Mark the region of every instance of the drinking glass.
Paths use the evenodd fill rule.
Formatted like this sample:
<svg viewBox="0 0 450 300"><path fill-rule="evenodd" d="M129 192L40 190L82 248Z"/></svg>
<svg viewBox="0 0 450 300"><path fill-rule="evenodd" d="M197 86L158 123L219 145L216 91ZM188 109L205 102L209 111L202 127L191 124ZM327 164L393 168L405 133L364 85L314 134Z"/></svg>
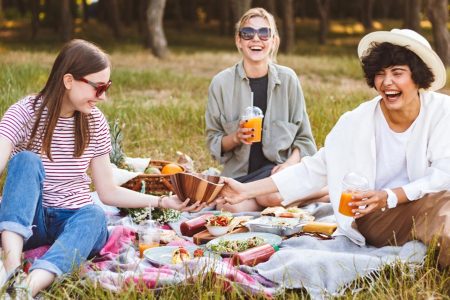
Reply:
<svg viewBox="0 0 450 300"><path fill-rule="evenodd" d="M156 222L154 221L148 221L142 224L141 224L138 230L138 242L139 248L140 258L143 258L143 254L145 250L150 248L157 247L160 245L160 231L158 226Z"/></svg>
<svg viewBox="0 0 450 300"><path fill-rule="evenodd" d="M342 192L340 200L339 208L339 212L343 215L352 217L356 214L352 212L353 206L349 206L349 203L353 201L352 198L353 194L367 191L369 188L369 183L366 177L363 176L354 172L350 172L344 176L342 183Z"/></svg>
<svg viewBox="0 0 450 300"><path fill-rule="evenodd" d="M261 109L255 106L250 106L245 109L244 113L241 117L241 120L247 121L242 124L243 129L244 128L249 128L254 129L253 133L252 131L253 137L247 138L246 141L252 143L257 142L261 142L262 130L262 121L264 116Z"/></svg>

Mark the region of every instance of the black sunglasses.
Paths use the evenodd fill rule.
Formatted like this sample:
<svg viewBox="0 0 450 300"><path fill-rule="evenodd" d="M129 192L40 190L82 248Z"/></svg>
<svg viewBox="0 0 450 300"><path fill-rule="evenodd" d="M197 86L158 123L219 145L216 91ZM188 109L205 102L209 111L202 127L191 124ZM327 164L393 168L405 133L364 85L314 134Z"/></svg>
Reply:
<svg viewBox="0 0 450 300"><path fill-rule="evenodd" d="M251 40L254 38L255 34L257 34L260 40L265 41L269 40L271 36L271 29L267 27L264 27L257 29L250 27L244 27L239 30L239 35L242 39L247 40Z"/></svg>
<svg viewBox="0 0 450 300"><path fill-rule="evenodd" d="M90 85L95 88L96 92L96 97L99 97L108 90L112 83L112 81L110 80L106 83L96 83L88 80L82 77L83 78L77 79Z"/></svg>

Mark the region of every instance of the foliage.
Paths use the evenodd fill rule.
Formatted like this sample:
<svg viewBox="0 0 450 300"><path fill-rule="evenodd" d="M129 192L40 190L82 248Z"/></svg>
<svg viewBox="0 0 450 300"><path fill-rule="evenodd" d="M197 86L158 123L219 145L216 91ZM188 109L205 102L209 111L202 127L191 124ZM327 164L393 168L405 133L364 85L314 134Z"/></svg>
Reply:
<svg viewBox="0 0 450 300"><path fill-rule="evenodd" d="M108 100L100 104L100 108L109 120L119 119L121 123L127 125L123 129L123 150L131 157L147 157L176 161L176 151L180 150L192 157L198 169L202 170L211 166L220 167L212 158L205 147L204 126L204 113L209 83L213 75L238 61L239 57L234 48L232 38L217 36L216 32L197 34L195 28L185 28L183 34L168 27L169 45L173 45L171 57L164 61L157 60L142 49L138 37L131 34L128 41L117 45L111 39L108 29L93 23L87 23L81 37L96 41L110 52L113 66L112 77L113 84L108 95ZM347 35L331 33L329 45L324 46L316 44L312 24L301 22L295 55L279 56L278 62L294 69L300 77L306 100L313 133L319 146L323 144L325 137L341 114L373 96L374 92L368 89L362 77L356 54L356 44L361 34L356 33ZM60 44L43 31L43 38L27 43L13 36L18 33L28 33L25 27L1 31L13 34L7 43L0 44L0 116L12 104L27 94L37 92L43 87ZM242 291L228 291L212 276L178 286L168 287L156 292L145 289L129 288L120 292L107 291L90 282L80 281L79 274L74 273L53 285L43 298L52 299L158 299L244 299ZM448 299L450 281L449 271L438 270L432 248L429 252L429 258L423 267L416 269L412 275L404 276L404 266L398 265L384 269L378 275L375 284L363 280L356 282L361 291L354 296L347 290L341 299L392 299L429 298ZM302 290L290 290L276 299L305 299L308 295ZM263 296L256 296L252 299L263 299Z"/></svg>

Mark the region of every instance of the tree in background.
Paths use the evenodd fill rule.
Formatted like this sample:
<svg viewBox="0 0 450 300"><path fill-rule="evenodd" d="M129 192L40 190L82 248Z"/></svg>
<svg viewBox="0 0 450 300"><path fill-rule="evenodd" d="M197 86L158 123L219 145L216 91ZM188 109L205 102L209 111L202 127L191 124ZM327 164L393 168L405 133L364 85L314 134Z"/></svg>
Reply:
<svg viewBox="0 0 450 300"><path fill-rule="evenodd" d="M163 24L163 18L166 0L149 0L147 11L147 25L149 33L149 44L153 54L157 57L162 58L166 56L168 52L167 41L164 33Z"/></svg>
<svg viewBox="0 0 450 300"><path fill-rule="evenodd" d="M329 28L330 10L330 0L316 0L319 16L319 34L318 39L320 44L325 44L326 42L326 37L328 33Z"/></svg>
<svg viewBox="0 0 450 300"><path fill-rule="evenodd" d="M282 7L282 17L283 29L281 41L281 51L285 53L290 53L293 51L295 43L295 27L294 4L294 0L284 0Z"/></svg>
<svg viewBox="0 0 450 300"><path fill-rule="evenodd" d="M230 1L231 9L232 13L233 25L236 24L239 19L245 12L251 8L252 1L250 0L227 0Z"/></svg>
<svg viewBox="0 0 450 300"><path fill-rule="evenodd" d="M404 4L405 8L404 11L403 28L408 28L413 30L417 32L420 32L420 16L421 4L421 0L404 0Z"/></svg>
<svg viewBox="0 0 450 300"><path fill-rule="evenodd" d="M432 28L436 51L439 56L446 66L448 66L450 62L450 53L449 49L450 43L450 39L448 30L447 26L448 18L448 0L428 0L427 14L432 24Z"/></svg>
<svg viewBox="0 0 450 300"><path fill-rule="evenodd" d="M60 8L60 31L61 37L64 42L66 42L72 39L73 27L73 19L72 14L70 8L70 0L61 0L60 4L59 2Z"/></svg>
<svg viewBox="0 0 450 300"><path fill-rule="evenodd" d="M364 27L366 31L369 31L373 29L373 0L362 0L361 7L361 20Z"/></svg>

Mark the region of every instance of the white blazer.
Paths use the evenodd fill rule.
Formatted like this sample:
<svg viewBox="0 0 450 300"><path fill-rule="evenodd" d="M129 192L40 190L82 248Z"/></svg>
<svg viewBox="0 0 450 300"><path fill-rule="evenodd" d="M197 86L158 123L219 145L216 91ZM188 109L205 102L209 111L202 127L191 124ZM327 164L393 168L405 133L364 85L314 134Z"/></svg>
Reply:
<svg viewBox="0 0 450 300"><path fill-rule="evenodd" d="M342 190L341 183L344 176L349 172L355 172L363 175L369 180L370 188L374 189L376 174L376 153L374 119L376 108L382 98L378 96L373 99L362 104L352 111L343 114L326 138L324 147L311 157L304 157L301 162L271 176L283 197L282 205L288 205L298 199L306 196L328 185L330 198L338 225L335 235L345 235L359 245L365 245L365 239L357 229L353 218L342 215L338 211L340 196ZM402 186L409 200L416 200L428 193L450 190L450 97L439 93L422 91L420 94L421 108L407 145L407 151L406 155L409 183Z"/></svg>

